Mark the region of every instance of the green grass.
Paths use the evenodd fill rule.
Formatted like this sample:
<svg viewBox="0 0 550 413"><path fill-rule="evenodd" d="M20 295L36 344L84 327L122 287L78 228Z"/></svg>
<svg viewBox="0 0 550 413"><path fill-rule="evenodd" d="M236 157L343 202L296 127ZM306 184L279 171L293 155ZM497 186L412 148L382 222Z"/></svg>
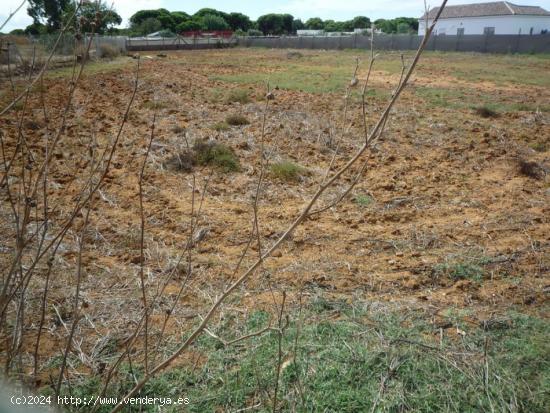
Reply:
<svg viewBox="0 0 550 413"><path fill-rule="evenodd" d="M546 152L548 149L548 144L544 142L536 142L531 145L530 144L531 148L538 152Z"/></svg>
<svg viewBox="0 0 550 413"><path fill-rule="evenodd" d="M271 164L269 168L271 176L278 179L285 181L299 181L301 177L307 173L307 169L302 166L297 164L290 161L282 161Z"/></svg>
<svg viewBox="0 0 550 413"><path fill-rule="evenodd" d="M470 256L466 257L456 256L458 257L453 257L446 262L435 265L433 269L433 275L436 277L446 276L455 281L459 280L468 279L474 281L482 281L485 273L484 266L490 262L486 257L480 256Z"/></svg>
<svg viewBox="0 0 550 413"><path fill-rule="evenodd" d="M141 107L145 109L154 110L158 110L168 108L169 106L167 102L146 100L142 103Z"/></svg>
<svg viewBox="0 0 550 413"><path fill-rule="evenodd" d="M85 65L83 73L84 76L106 73L118 70L133 64L137 64L133 60L126 57L118 57L111 60L103 59L90 61ZM72 64L59 68L47 70L45 77L50 78L60 78L71 77L73 72L73 65ZM78 72L80 65L78 62L76 71Z"/></svg>
<svg viewBox="0 0 550 413"><path fill-rule="evenodd" d="M496 101L493 96L485 92L470 88L463 87L451 88L427 87L417 87L415 93L419 96L431 107L445 108L458 110L463 109L469 109L475 112L478 108L484 108L489 111L499 113L525 111L534 112L538 109L542 112L550 112L550 104L539 105L505 101Z"/></svg>
<svg viewBox="0 0 550 413"><path fill-rule="evenodd" d="M358 206L363 207L367 207L371 205L373 201L373 199L370 195L364 194L359 194L355 196L354 200Z"/></svg>
<svg viewBox="0 0 550 413"><path fill-rule="evenodd" d="M311 301L299 315L296 309L291 314L291 321L282 338L283 363L278 392L278 412L369 412L376 403L375 412L518 412L541 413L548 411L550 378L549 323L536 317L510 312L481 326L466 322L466 313L448 312L446 322L452 325L445 333L440 343L439 328L433 325L429 312L354 301L352 305L344 301L319 298ZM211 336L202 335L193 349L208 357L195 368L177 367L151 380L139 396L190 397L189 412L234 411L259 404L254 411L271 412L278 357L278 334L273 331L227 347ZM228 339L257 331L268 325L269 314L257 310L239 325L239 331L235 331L235 320L231 318L211 329L214 333ZM143 375L142 369L125 366L108 391L108 395L120 395L133 385L133 373L139 378ZM96 395L100 384L96 379L88 380L84 377L73 385L73 394ZM452 333L458 328L466 332L463 337ZM168 407L165 412L179 412L178 408ZM102 405L99 412L107 412L110 408ZM144 411L155 411L152 406L145 406ZM381 379L385 384L381 392Z"/></svg>
<svg viewBox="0 0 550 413"><path fill-rule="evenodd" d="M219 132L226 131L230 130L230 126L226 123L228 122L218 122L212 126L213 129Z"/></svg>
<svg viewBox="0 0 550 413"><path fill-rule="evenodd" d="M238 159L232 149L220 143L209 141L201 141L194 142L193 150L195 154L197 164L214 166L224 172L235 172L240 170L240 167Z"/></svg>
<svg viewBox="0 0 550 413"><path fill-rule="evenodd" d="M460 79L476 82L491 82L498 85L517 84L536 86L550 86L550 79L547 72L548 64L548 57L544 55L527 56L525 55L511 55L507 56L497 55L484 55L481 59L479 55L463 54L463 59L460 59L461 54L446 54L445 57L453 68L450 73L454 76Z"/></svg>
<svg viewBox="0 0 550 413"><path fill-rule="evenodd" d="M249 96L248 91L243 89L234 89L229 91L225 97L225 102L228 103L235 103L235 102L243 104L249 103L251 100Z"/></svg>

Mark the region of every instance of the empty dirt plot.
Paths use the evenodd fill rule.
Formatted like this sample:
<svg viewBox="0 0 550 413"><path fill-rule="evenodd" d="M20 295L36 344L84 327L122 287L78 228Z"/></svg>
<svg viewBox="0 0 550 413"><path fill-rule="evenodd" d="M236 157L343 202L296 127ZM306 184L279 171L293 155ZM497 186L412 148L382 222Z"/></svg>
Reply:
<svg viewBox="0 0 550 413"><path fill-rule="evenodd" d="M138 396L190 397L184 411L462 411L549 411L548 295L550 291L550 63L548 56L500 56L426 52L389 117L384 134L363 157L366 168L356 167L323 195L311 214L217 311L204 334L167 369L149 380ZM122 397L149 371L179 347L221 294L284 233L328 175L341 167L361 146L400 81L402 62L400 53L381 54L375 62L366 91L365 121L360 97L371 55L355 51L232 50L173 52L164 57L142 55L140 60L128 58L88 64L77 82L71 69L52 71L2 118L1 258L2 274L21 272L9 268L18 249L13 220L13 199L41 199L27 218L35 253L46 219L51 230L42 242L56 244L55 254L36 265L23 297L15 290L8 305L3 302L1 358L7 372L44 394ZM2 109L25 88L25 78L2 79ZM33 197L28 186L47 153L54 161ZM97 173L110 165L100 187L89 198ZM338 204L332 206L361 171L357 184ZM358 85L348 90L359 57ZM53 236L69 222L59 245ZM26 269L35 262L31 253L22 261ZM10 158L20 144L25 155ZM98 411L110 411L112 404L98 407ZM52 153L46 148L58 137ZM183 411L179 405L165 411Z"/></svg>

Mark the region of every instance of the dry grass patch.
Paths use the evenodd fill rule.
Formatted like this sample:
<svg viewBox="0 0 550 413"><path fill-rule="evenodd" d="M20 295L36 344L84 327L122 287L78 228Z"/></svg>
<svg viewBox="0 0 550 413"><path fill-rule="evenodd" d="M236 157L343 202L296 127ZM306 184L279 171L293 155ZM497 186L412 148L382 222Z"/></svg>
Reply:
<svg viewBox="0 0 550 413"><path fill-rule="evenodd" d="M228 116L227 115L225 122L227 125L236 126L240 126L247 125L250 123L248 119L244 116L239 114L233 114Z"/></svg>

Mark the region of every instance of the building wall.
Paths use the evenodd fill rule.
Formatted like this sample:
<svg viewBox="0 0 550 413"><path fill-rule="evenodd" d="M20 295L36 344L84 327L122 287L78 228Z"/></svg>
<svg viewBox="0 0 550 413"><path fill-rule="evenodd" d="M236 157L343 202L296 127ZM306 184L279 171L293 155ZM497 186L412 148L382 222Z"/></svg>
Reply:
<svg viewBox="0 0 550 413"><path fill-rule="evenodd" d="M512 15L508 16L476 17L439 19L434 30L434 34L439 34L456 35L459 28L464 28L464 35L475 35L484 34L485 27L494 27L496 35L517 34L521 31L521 34L531 34L531 27L533 30L532 34L541 34L542 30L547 30L550 34L550 16L534 16ZM419 35L423 35L425 31L425 20L419 19ZM428 24L433 23L430 20Z"/></svg>

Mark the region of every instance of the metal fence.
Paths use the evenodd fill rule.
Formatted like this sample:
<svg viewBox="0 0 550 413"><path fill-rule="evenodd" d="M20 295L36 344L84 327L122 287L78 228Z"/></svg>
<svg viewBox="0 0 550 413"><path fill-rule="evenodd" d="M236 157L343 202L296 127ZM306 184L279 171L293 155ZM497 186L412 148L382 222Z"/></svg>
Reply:
<svg viewBox="0 0 550 413"><path fill-rule="evenodd" d="M550 53L550 35L464 35L460 36L444 35L440 36L431 36L425 50L444 51L456 51L490 53ZM242 37L238 39L238 46L245 47L289 48L298 49L370 49L370 36L360 35L334 37L328 36L294 37L285 36L277 37ZM417 35L395 35L375 35L374 46L377 50L416 50L423 38Z"/></svg>
<svg viewBox="0 0 550 413"><path fill-rule="evenodd" d="M126 47L128 51L141 51L164 50L182 50L205 49L221 48L234 46L238 43L236 38L212 38L208 37L204 38L198 37L176 37L174 38L128 38L126 41Z"/></svg>

